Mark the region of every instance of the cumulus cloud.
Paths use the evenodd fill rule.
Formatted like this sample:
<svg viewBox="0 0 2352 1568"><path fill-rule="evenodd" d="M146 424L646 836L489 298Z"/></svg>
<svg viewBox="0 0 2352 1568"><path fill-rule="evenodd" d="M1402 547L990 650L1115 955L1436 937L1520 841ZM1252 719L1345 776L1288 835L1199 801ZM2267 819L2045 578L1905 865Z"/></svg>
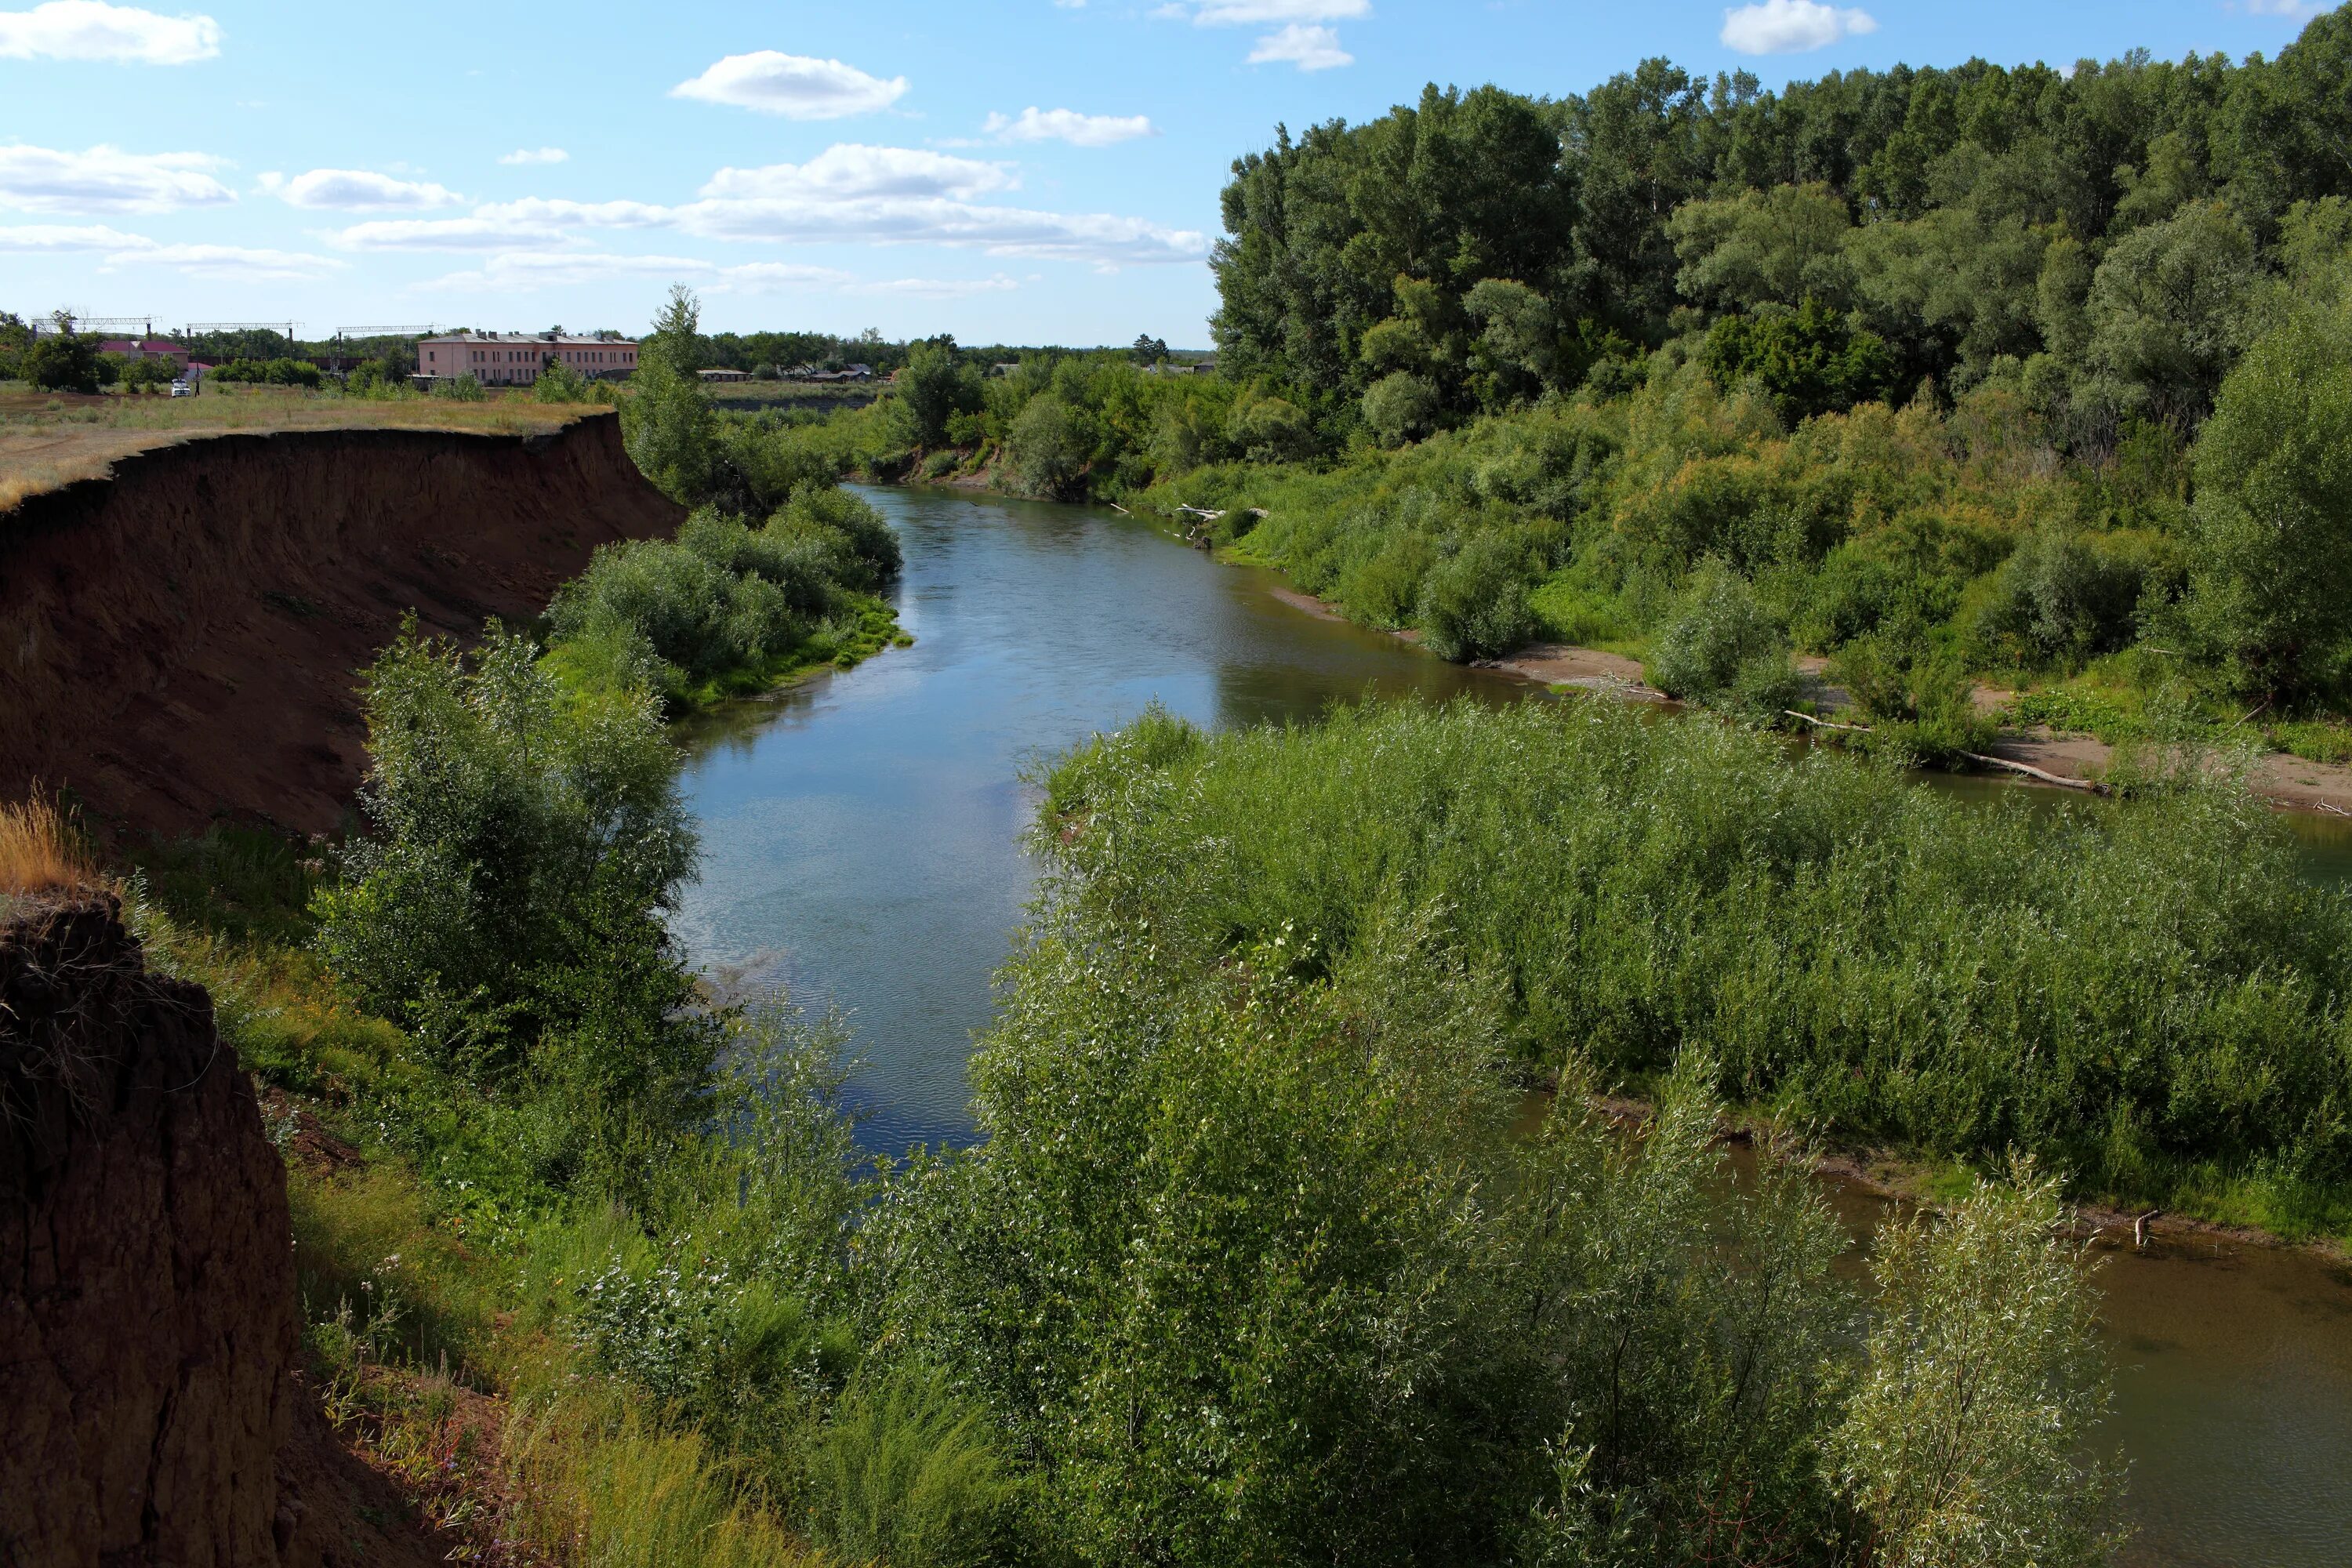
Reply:
<svg viewBox="0 0 2352 1568"><path fill-rule="evenodd" d="M617 279L651 279L692 281L709 292L761 293L783 289L834 289L856 281L854 274L829 268L779 262L760 262L729 266L697 258L585 251L562 254L516 252L493 255L480 268L454 273L415 286L426 291L515 292L594 283Z"/></svg>
<svg viewBox="0 0 2352 1568"><path fill-rule="evenodd" d="M990 113L983 125L983 134L1008 144L1057 140L1083 147L1098 147L1160 133L1146 116L1087 115L1066 109L1042 110L1033 105L1013 118L1001 113Z"/></svg>
<svg viewBox="0 0 2352 1568"><path fill-rule="evenodd" d="M478 219L537 229L570 227L640 229L662 226L672 221L675 209L664 205L623 200L586 203L563 198L524 198L477 206L473 216Z"/></svg>
<svg viewBox="0 0 2352 1568"><path fill-rule="evenodd" d="M104 144L79 153L14 143L0 146L0 206L36 212L77 213L150 213L234 202L236 195L211 174L224 160L194 152L136 155Z"/></svg>
<svg viewBox="0 0 2352 1568"><path fill-rule="evenodd" d="M1365 18L1372 13L1370 0L1174 0L1152 13L1156 16L1192 22L1196 27L1282 25L1277 31L1260 37L1247 60L1250 64L1289 63L1307 72L1352 65L1354 58L1342 47L1337 32L1322 23Z"/></svg>
<svg viewBox="0 0 2352 1568"><path fill-rule="evenodd" d="M428 209L460 205L464 198L438 184L407 181L372 172L324 169L315 169L289 178L279 174L265 174L261 178L262 188L294 206L310 210L390 211Z"/></svg>
<svg viewBox="0 0 2352 1568"><path fill-rule="evenodd" d="M46 254L94 253L103 256L102 271L134 265L164 266L195 276L223 276L285 280L316 278L345 265L338 259L302 252L189 243L167 243L103 226L0 226L0 254Z"/></svg>
<svg viewBox="0 0 2352 1568"><path fill-rule="evenodd" d="M1155 14L1190 19L1196 26L1259 26L1276 23L1313 23L1359 19L1370 16L1370 0L1194 0L1190 4L1170 4Z"/></svg>
<svg viewBox="0 0 2352 1568"><path fill-rule="evenodd" d="M145 237L101 226L59 226L28 225L0 227L0 253L37 254L123 250L151 244Z"/></svg>
<svg viewBox="0 0 2352 1568"><path fill-rule="evenodd" d="M169 267L188 275L244 279L299 280L317 278L347 265L337 258L284 250L191 243L151 244L108 256L108 268L129 265L154 265Z"/></svg>
<svg viewBox="0 0 2352 1568"><path fill-rule="evenodd" d="M565 149L549 146L536 149L520 149L500 156L497 162L505 165L547 165L559 164L568 161L570 155Z"/></svg>
<svg viewBox="0 0 2352 1568"><path fill-rule="evenodd" d="M1062 214L939 199L883 199L828 205L756 199L702 201L677 209L681 227L705 237L730 240L810 243L927 244L982 249L991 254L1083 261L1101 266L1198 261L1208 253L1208 239L1199 231L1173 229L1144 220L1102 214Z"/></svg>
<svg viewBox="0 0 2352 1568"><path fill-rule="evenodd" d="M476 216L452 218L378 220L351 226L327 236L329 243L341 249L354 251L500 251L558 247L575 243L574 237L548 222L528 223L510 218Z"/></svg>
<svg viewBox="0 0 2352 1568"><path fill-rule="evenodd" d="M1205 235L1114 215L1036 212L982 200L1017 186L1016 175L1003 164L931 151L842 143L799 163L720 169L705 183L697 200L675 205L624 201L589 203L543 197L480 205L466 217L381 220L350 226L329 237L339 249L374 251L470 251L498 254L549 253L544 268L625 265L627 258L596 261L584 247L586 231L668 229L709 240L761 243L928 244L1089 262L1098 266L1201 260L1210 249ZM522 264L509 264L506 276L523 277Z"/></svg>
<svg viewBox="0 0 2352 1568"><path fill-rule="evenodd" d="M842 118L887 109L908 89L905 77L881 79L840 61L765 50L723 58L698 77L673 88L671 96L735 106L797 120L812 121Z"/></svg>
<svg viewBox="0 0 2352 1568"><path fill-rule="evenodd" d="M38 58L176 66L217 57L221 31L212 17L202 16L166 16L148 10L103 4L97 0L49 0L26 11L0 11L0 58Z"/></svg>
<svg viewBox="0 0 2352 1568"><path fill-rule="evenodd" d="M1012 290L1020 288L1018 281L1001 274L987 279L935 279L910 278L857 284L848 291L881 295L894 295L937 300L966 298L984 293Z"/></svg>
<svg viewBox="0 0 2352 1568"><path fill-rule="evenodd" d="M1800 53L1822 48L1848 37L1875 33L1878 24L1871 15L1860 8L1841 8L1814 0L1762 0L1726 11L1720 41L1738 52L1752 55Z"/></svg>
<svg viewBox="0 0 2352 1568"><path fill-rule="evenodd" d="M1290 63L1307 72L1352 65L1354 57L1342 49L1337 32L1327 26L1293 24L1276 33L1260 38L1247 59L1249 64Z"/></svg>
<svg viewBox="0 0 2352 1568"><path fill-rule="evenodd" d="M700 190L704 197L833 203L887 197L971 197L1014 188L1018 179L1006 165L923 150L838 143L801 164L782 163L748 169L722 168Z"/></svg>

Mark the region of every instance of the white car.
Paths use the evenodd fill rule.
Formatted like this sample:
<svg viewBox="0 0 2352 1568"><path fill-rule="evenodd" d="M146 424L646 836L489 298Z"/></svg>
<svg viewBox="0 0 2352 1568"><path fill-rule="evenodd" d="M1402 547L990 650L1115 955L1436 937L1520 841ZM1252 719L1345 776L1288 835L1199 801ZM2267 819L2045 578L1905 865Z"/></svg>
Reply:
<svg viewBox="0 0 2352 1568"><path fill-rule="evenodd" d="M184 379L176 379L170 384L170 395L175 398L193 395L193 390L189 383Z"/></svg>

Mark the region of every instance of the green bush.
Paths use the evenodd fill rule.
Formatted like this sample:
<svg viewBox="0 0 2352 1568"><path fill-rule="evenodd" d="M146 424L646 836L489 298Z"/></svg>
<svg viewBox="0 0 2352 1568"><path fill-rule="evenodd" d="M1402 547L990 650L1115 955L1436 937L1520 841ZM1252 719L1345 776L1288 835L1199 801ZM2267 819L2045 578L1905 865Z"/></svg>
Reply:
<svg viewBox="0 0 2352 1568"><path fill-rule="evenodd" d="M1422 912L1442 924L1446 952L1501 977L1518 1048L1553 1062L1588 1052L1606 1078L1639 1079L1696 1043L1714 1050L1727 1091L1864 1136L1965 1155L2026 1148L2089 1182L2138 1180L2110 1138L2117 1118L2138 1131L2150 1173L2197 1161L2339 1182L2352 1175L2352 901L2300 876L2292 842L2263 805L2221 784L2137 803L2127 811L1967 805L1927 790L1882 764L1817 749L1791 763L1780 742L1699 719L1660 722L1604 704L1489 711L1465 706L1349 710L1312 733L1213 736L1155 766L1085 761L1086 828L1056 854L1081 888L1168 952L1251 950L1286 931L1335 966L1363 943L1374 911Z"/></svg>
<svg viewBox="0 0 2352 1568"><path fill-rule="evenodd" d="M2247 694L2313 696L2329 689L2352 631L2352 304L2305 310L2256 342L2221 386L2218 405L2195 448L2197 490L2192 533L2191 618L2235 687Z"/></svg>
<svg viewBox="0 0 2352 1568"><path fill-rule="evenodd" d="M588 401L589 383L577 370L559 359L547 364L541 372L533 384L533 395L538 402L554 404L577 404Z"/></svg>
<svg viewBox="0 0 2352 1568"><path fill-rule="evenodd" d="M1989 658L2016 664L2078 668L2093 658L2122 648L2134 638L2137 607L2148 579L2143 563L2102 550L2088 538L2042 531L2028 535L1994 576L1990 595L1979 610L1973 633Z"/></svg>
<svg viewBox="0 0 2352 1568"><path fill-rule="evenodd" d="M1898 367L1890 346L1874 332L1856 329L1812 299L1795 310L1760 306L1753 314L1725 316L1707 333L1702 355L1711 375L1727 392L1752 376L1760 383L1784 423L1791 425L1818 414L1843 411L1858 403L1887 399L1895 391Z"/></svg>
<svg viewBox="0 0 2352 1568"><path fill-rule="evenodd" d="M1437 386L1426 377L1398 370L1374 383L1363 395L1364 422L1382 445L1396 447L1428 432L1441 406L1441 397Z"/></svg>
<svg viewBox="0 0 2352 1568"><path fill-rule="evenodd" d="M371 765L359 802L365 828L341 852L342 879L317 893L318 952L364 1005L404 1023L435 1067L512 1104L528 1103L545 1136L532 1156L553 1181L589 1168L614 1180L699 1122L718 1042L688 1009L695 987L661 918L696 859L696 838L678 799L674 756L652 696L641 688L571 693L558 686L528 640L496 627L474 656L405 630L373 668L366 681Z"/></svg>
<svg viewBox="0 0 2352 1568"><path fill-rule="evenodd" d="M910 1363L852 1384L835 1410L814 1458L817 1482L814 1521L818 1538L851 1561L888 1563L895 1568L987 1568L1016 1558L1025 1491L984 1413L954 1395L940 1373Z"/></svg>
<svg viewBox="0 0 2352 1568"><path fill-rule="evenodd" d="M1023 488L1033 494L1051 499L1067 499L1083 487L1082 474L1090 452L1078 418L1060 396L1049 392L1031 399L1013 421L1008 437L1009 451Z"/></svg>
<svg viewBox="0 0 2352 1568"><path fill-rule="evenodd" d="M1443 657L1458 660L1498 657L1523 644L1532 633L1536 623L1528 605L1528 561L1526 547L1506 535L1497 533L1475 537L1449 558L1436 563L1421 581L1414 614L1427 646Z"/></svg>
<svg viewBox="0 0 2352 1568"><path fill-rule="evenodd" d="M1704 562L1655 639L1643 668L1651 682L1670 696L1703 705L1727 709L1759 722L1776 723L1799 695L1802 686L1790 662L1785 635L1763 606L1748 581L1722 561Z"/></svg>
<svg viewBox="0 0 2352 1568"><path fill-rule="evenodd" d="M1975 707L1972 686L1958 656L1915 632L1888 631L1860 638L1845 646L1831 667L1832 679L1845 688L1863 717L1873 724L1870 744L1914 762L1945 764L1987 749L1994 727Z"/></svg>
<svg viewBox="0 0 2352 1568"><path fill-rule="evenodd" d="M267 361L239 358L216 367L211 374L221 383L296 386L316 389L322 384L323 374L314 363L286 358L278 358Z"/></svg>

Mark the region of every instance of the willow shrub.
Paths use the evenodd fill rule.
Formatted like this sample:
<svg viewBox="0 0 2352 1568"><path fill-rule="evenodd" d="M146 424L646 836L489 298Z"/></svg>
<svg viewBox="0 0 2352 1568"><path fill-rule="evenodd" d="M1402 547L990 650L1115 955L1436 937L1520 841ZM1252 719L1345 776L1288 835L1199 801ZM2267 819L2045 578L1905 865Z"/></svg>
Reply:
<svg viewBox="0 0 2352 1568"><path fill-rule="evenodd" d="M1654 1072L1694 1044L1712 1053L1726 1093L1927 1150L1980 1155L2016 1146L2044 1152L2079 1175L2139 1189L2181 1160L2263 1166L2316 1182L2352 1175L2352 901L2298 878L2290 842L2263 809L2220 784L2110 809L1965 805L1861 758L1819 752L1792 759L1780 742L1702 720L1657 721L1605 705L1347 709L1320 729L1171 739L1166 719L1093 743L1055 772L1049 805L1077 829L1049 842L1078 897L1195 955L1244 950L1288 928L1339 963L1360 948L1378 911L1406 909L1435 923L1448 952L1504 976L1516 1049L1542 1061L1583 1058L1619 1080Z"/></svg>

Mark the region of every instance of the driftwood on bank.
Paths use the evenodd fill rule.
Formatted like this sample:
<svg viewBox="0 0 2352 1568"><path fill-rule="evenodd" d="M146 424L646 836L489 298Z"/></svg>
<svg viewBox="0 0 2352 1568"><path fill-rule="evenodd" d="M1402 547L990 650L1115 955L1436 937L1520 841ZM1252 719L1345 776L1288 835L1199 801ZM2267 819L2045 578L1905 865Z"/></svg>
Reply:
<svg viewBox="0 0 2352 1568"><path fill-rule="evenodd" d="M2014 773L2055 786L2104 795L2111 793L2108 786L2097 781L2059 775L2028 763L1989 754L1961 752L1957 754L1981 765ZM1862 734L1873 733L1871 727L1835 722L1791 710L1783 710L1786 715L1819 729Z"/></svg>

